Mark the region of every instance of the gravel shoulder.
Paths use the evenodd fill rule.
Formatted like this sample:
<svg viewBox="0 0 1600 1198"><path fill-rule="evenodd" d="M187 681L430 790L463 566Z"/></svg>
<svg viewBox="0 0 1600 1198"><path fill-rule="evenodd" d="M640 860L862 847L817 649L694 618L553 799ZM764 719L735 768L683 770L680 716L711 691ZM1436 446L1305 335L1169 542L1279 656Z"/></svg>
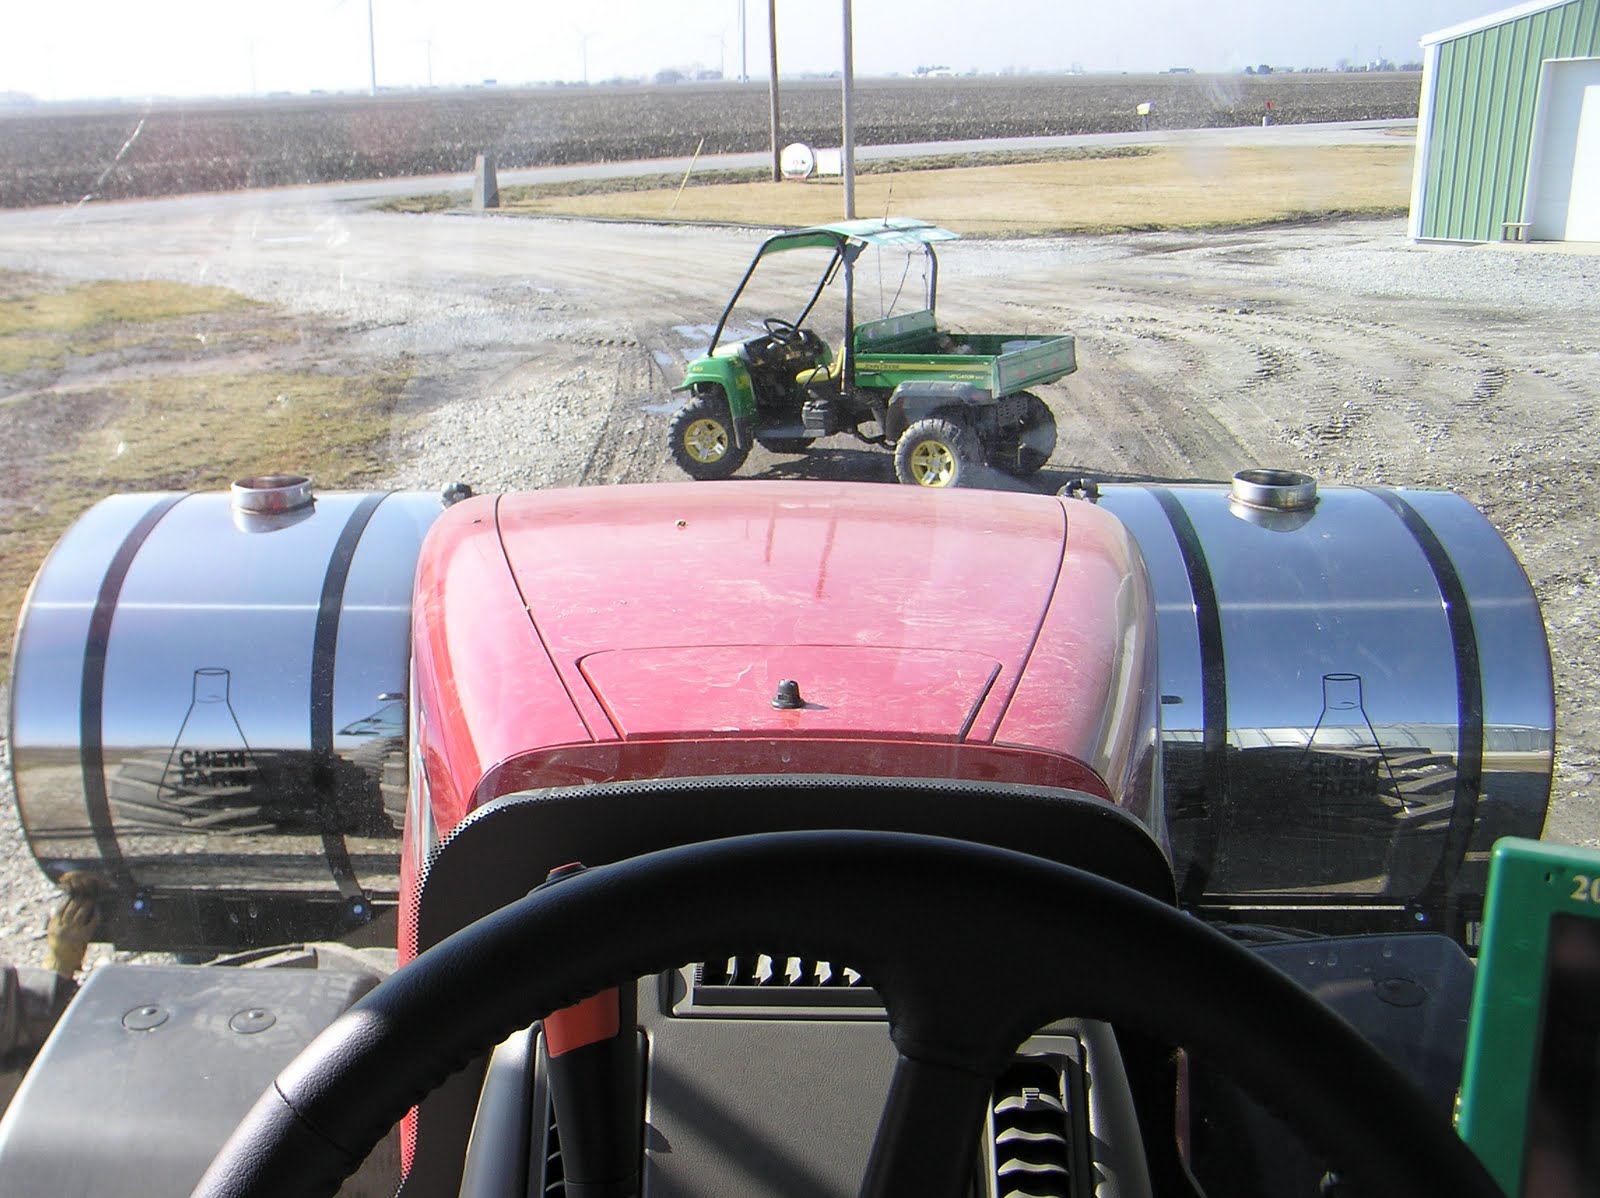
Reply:
<svg viewBox="0 0 1600 1198"><path fill-rule="evenodd" d="M941 257L941 314L957 327L1076 333L1080 372L1043 390L1061 425L1056 457L1028 486L1050 492L1073 477L1218 481L1252 464L1304 469L1326 482L1453 487L1479 506L1510 541L1540 595L1556 664L1558 771L1548 837L1600 846L1600 715L1588 681L1600 664L1595 410L1600 406L1600 255L1545 247L1412 246L1401 221L1384 219L1202 235L1168 234L953 244ZM331 363L407 363L413 378L391 448L392 486L432 489L459 478L479 490L645 482L675 478L664 444L671 394L685 360L698 352L760 234L746 230L382 215L336 206L211 207L119 205L80 220L0 219L0 267L97 278L108 271L225 285L314 320L324 339L305 351ZM36 963L50 889L20 846L7 779L1 789L0 880L0 957ZM754 452L742 475L892 481L890 455L841 436L802 458Z"/></svg>

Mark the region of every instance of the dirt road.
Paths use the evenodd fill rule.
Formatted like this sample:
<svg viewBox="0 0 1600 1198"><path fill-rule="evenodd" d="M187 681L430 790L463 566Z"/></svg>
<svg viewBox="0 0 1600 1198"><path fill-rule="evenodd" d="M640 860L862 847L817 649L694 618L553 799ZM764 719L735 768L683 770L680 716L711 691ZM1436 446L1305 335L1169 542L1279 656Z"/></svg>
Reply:
<svg viewBox="0 0 1600 1198"><path fill-rule="evenodd" d="M1600 846L1600 714L1589 681L1600 667L1596 434L1592 419L1600 400L1600 255L1549 249L1410 245L1398 220L1198 236L1172 235L953 245L942 257L942 313L959 327L1077 333L1080 371L1044 392L1058 415L1061 442L1049 466L1027 485L1051 491L1078 475L1127 480L1220 480L1252 464L1304 469L1326 482L1443 487L1460 491L1490 516L1524 564L1543 603L1556 664L1558 777L1547 836ZM397 450L399 484L423 485L458 476L490 487L589 484L674 478L663 449L667 394L685 356L698 353L754 238L746 233L629 228L598 231L617 256L567 264L560 284L544 254L533 255L536 297L498 293L559 325L562 333L535 346L488 347L468 396L444 400L462 381L443 374L419 382L418 399L432 414ZM753 454L744 475L893 481L888 454L839 436L804 458ZM536 236L564 239L581 259L595 253L592 226L557 225ZM1021 485L997 474L993 486Z"/></svg>
<svg viewBox="0 0 1600 1198"><path fill-rule="evenodd" d="M942 315L958 327L1077 333L1081 371L1044 391L1061 424L1057 454L1030 486L1051 491L1078 474L1121 479L1218 480L1252 464L1305 469L1325 481L1453 487L1481 507L1512 543L1542 598L1556 662L1559 766L1549 837L1600 846L1600 707L1592 696L1600 658L1600 519L1596 510L1600 389L1600 255L1533 247L1411 246L1397 220L1204 235L1151 234L1088 239L953 244L941 259ZM686 357L697 353L759 236L749 231L384 215L335 204L283 204L252 209L163 202L101 209L84 218L0 217L0 267L85 277L154 276L220 284L318 318L327 340L286 350L323 363L406 364L414 379L393 437L394 485L434 487L459 477L482 490L673 479L664 441L670 392ZM802 458L754 453L743 475L892 480L889 455L843 437Z"/></svg>

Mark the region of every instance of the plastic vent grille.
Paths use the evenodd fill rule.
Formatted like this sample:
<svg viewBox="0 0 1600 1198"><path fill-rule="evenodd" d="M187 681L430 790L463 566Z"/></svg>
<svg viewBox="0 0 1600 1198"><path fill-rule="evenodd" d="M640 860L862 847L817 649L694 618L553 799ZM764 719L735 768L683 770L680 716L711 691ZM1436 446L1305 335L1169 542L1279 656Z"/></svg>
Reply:
<svg viewBox="0 0 1600 1198"><path fill-rule="evenodd" d="M544 1165L541 1185L530 1192L542 1195L546 1198L565 1198L567 1191L564 1178L564 1171L554 1104L546 1100L544 1107L546 1114L545 1142L543 1155Z"/></svg>
<svg viewBox="0 0 1600 1198"><path fill-rule="evenodd" d="M1062 1053L1021 1054L996 1080L990 1112L991 1175L995 1198L1086 1198L1090 1193L1083 1077L1078 1061Z"/></svg>
<svg viewBox="0 0 1600 1198"><path fill-rule="evenodd" d="M724 962L699 964L693 970L694 1005L704 1007L793 1006L881 1008L881 999L855 969L824 960L772 952L728 957Z"/></svg>

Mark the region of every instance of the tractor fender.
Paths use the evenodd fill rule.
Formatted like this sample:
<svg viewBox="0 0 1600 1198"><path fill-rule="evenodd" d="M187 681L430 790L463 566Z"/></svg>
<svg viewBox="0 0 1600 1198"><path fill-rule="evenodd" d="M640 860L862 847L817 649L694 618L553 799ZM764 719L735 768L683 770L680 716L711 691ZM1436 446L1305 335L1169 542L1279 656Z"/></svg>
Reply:
<svg viewBox="0 0 1600 1198"><path fill-rule="evenodd" d="M902 383L895 388L888 401L884 425L885 439L891 443L896 442L906 428L917 421L947 410L979 406L994 402L992 393L985 388L962 382L929 380Z"/></svg>
<svg viewBox="0 0 1600 1198"><path fill-rule="evenodd" d="M683 382L673 388L674 392L693 392L704 386L719 388L728 402L736 444L743 449L752 443L755 412L755 396L748 370L740 358L729 356L708 356L696 360L687 367Z"/></svg>

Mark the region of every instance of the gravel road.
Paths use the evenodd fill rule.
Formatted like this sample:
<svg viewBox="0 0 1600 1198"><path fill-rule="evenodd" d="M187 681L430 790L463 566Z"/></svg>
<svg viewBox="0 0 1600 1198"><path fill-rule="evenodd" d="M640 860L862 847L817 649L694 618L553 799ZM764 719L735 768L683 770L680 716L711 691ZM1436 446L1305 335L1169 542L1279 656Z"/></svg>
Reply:
<svg viewBox="0 0 1600 1198"><path fill-rule="evenodd" d="M1060 421L1060 447L1031 487L1050 492L1078 474L1121 479L1220 480L1251 464L1304 469L1327 481L1454 487L1482 508L1519 554L1543 602L1556 662L1559 757L1549 837L1600 846L1600 713L1587 682L1600 666L1596 411L1600 404L1600 255L1552 247L1412 246L1401 221L1381 220L1202 235L1172 234L953 244L941 256L941 310L956 327L1077 333L1081 371L1042 391ZM291 351L325 363L408 367L413 379L392 444L393 486L431 488L460 478L480 490L638 482L675 478L664 447L671 388L686 358L697 353L760 235L747 230L670 228L452 216L406 217L268 198L258 208L170 202L118 205L50 222L36 214L0 215L0 266L77 277L154 276L227 285L305 317L321 334ZM0 871L0 955L34 963L49 891L19 845L8 790L0 802ZM891 481L889 455L841 436L804 458L753 454L742 475Z"/></svg>

